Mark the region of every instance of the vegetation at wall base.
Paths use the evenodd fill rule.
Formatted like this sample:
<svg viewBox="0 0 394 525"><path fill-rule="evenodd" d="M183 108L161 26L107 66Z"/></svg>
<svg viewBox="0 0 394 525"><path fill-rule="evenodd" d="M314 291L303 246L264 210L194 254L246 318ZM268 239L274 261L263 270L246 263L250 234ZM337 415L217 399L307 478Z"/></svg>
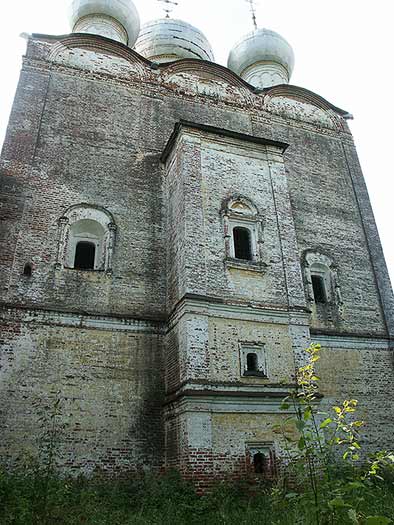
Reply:
<svg viewBox="0 0 394 525"><path fill-rule="evenodd" d="M131 524L148 525L211 525L218 524L307 525L316 523L314 507L309 503L314 494L298 491L284 491L275 487L264 487L252 492L247 484L232 484L222 483L213 488L212 492L204 496L198 496L191 484L184 481L174 472L159 478L147 476L139 480L110 481L79 479L64 479L53 476L49 479L29 473L7 474L3 472L0 476L0 524L5 525L126 525ZM366 490L355 487L351 497L357 499L357 515L352 515L346 506L333 507L330 515L322 516L321 524L354 525L384 525L394 522L394 481L372 483ZM371 520L375 516L386 516L385 520L381 519ZM349 480L344 476L341 483L346 484Z"/></svg>
<svg viewBox="0 0 394 525"><path fill-rule="evenodd" d="M359 430L364 424L355 417L357 400L345 400L325 414L319 410L318 376L315 371L315 364L320 358L320 345L311 345L306 351L305 365L297 370L297 389L281 403L286 415L283 426L278 429L287 445L277 476L274 480L264 482L264 476L256 476L237 484L219 483L203 496L197 495L194 486L175 472L160 476L146 475L125 480L105 480L101 477L65 479L56 475L56 460L58 445L65 428L63 423L60 392L54 404L44 405L38 422L39 432L39 454L37 462L23 463L19 469L9 472L0 469L0 525L126 525L130 524L143 525L243 525L394 525L394 454L384 451L376 453L361 464L361 445L359 441ZM285 433L290 423L298 429L297 437Z"/></svg>
<svg viewBox="0 0 394 525"><path fill-rule="evenodd" d="M345 399L341 404L333 406L328 413L320 410L319 379L315 367L320 358L320 344L312 344L306 350L305 363L296 370L296 388L282 403L282 410L290 410L290 414L279 429L286 444L287 459L285 471L295 487L301 487L301 492L288 492L286 484L279 493L279 497L297 500L298 504L304 504L305 516L314 511L314 524L347 523L373 525L386 525L392 523L392 507L383 513L371 514L376 507L372 502L374 493L371 488L377 490L379 482L392 480L394 471L394 452L380 451L365 459L362 467L360 463L362 458L359 434L364 422L356 419L358 401L354 399ZM294 437L286 434L286 426L290 423L297 428L298 434Z"/></svg>

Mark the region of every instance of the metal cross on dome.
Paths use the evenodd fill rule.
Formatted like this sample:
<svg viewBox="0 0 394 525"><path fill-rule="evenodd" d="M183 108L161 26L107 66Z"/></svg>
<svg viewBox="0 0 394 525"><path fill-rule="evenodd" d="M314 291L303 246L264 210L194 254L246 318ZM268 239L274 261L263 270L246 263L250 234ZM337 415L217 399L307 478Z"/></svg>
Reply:
<svg viewBox="0 0 394 525"><path fill-rule="evenodd" d="M256 5L255 0L244 0L250 5L250 9L252 17L253 24L255 29L257 29L257 25L256 10Z"/></svg>
<svg viewBox="0 0 394 525"><path fill-rule="evenodd" d="M166 7L164 7L164 10L166 14L166 18L170 18L170 15L174 8L174 7L178 5L178 3L174 1L170 0L158 0L158 1L163 3L166 4Z"/></svg>

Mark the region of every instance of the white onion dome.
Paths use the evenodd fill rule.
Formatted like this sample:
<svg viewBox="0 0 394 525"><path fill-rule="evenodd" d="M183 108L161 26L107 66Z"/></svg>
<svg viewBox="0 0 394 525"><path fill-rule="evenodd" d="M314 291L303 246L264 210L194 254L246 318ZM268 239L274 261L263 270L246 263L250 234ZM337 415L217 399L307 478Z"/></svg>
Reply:
<svg viewBox="0 0 394 525"><path fill-rule="evenodd" d="M70 9L70 22L72 31L76 32L89 33L104 36L123 43L132 47L136 43L140 28L140 20L138 12L132 0L73 0Z"/></svg>
<svg viewBox="0 0 394 525"><path fill-rule="evenodd" d="M169 62L186 58L192 58L210 61L214 60L213 52L210 44L207 39L201 31L190 24L180 20L168 18L164 18L151 21L143 25L134 49L141 55L153 62L162 63Z"/></svg>
<svg viewBox="0 0 394 525"><path fill-rule="evenodd" d="M292 47L282 36L275 32L267 29L257 29L247 35L233 47L229 55L228 62L228 68L236 73L249 83L258 88L263 88L285 83L289 83L294 66L294 53Z"/></svg>

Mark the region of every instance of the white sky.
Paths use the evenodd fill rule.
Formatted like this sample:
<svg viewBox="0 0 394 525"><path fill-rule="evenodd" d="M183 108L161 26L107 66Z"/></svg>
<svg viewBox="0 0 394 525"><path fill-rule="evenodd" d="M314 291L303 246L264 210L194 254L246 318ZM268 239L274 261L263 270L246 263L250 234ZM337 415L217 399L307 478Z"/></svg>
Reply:
<svg viewBox="0 0 394 525"><path fill-rule="evenodd" d="M394 49L392 32L394 3L389 0L261 0L256 0L258 25L278 31L289 41L295 52L296 64L291 83L310 89L355 116L355 120L350 123L367 184L392 281L394 284L394 244L392 240L393 177L394 158L390 151L394 150L393 135L394 115L392 58ZM2 143L26 43L18 36L23 32L31 33L62 34L68 33L68 0L2 0L0 6L0 57L1 71L0 94L0 144ZM180 5L174 9L173 18L182 18L202 30L211 42L217 62L226 65L228 53L234 43L244 34L253 29L246 0L177 0ZM162 16L162 5L155 0L135 0L142 22Z"/></svg>

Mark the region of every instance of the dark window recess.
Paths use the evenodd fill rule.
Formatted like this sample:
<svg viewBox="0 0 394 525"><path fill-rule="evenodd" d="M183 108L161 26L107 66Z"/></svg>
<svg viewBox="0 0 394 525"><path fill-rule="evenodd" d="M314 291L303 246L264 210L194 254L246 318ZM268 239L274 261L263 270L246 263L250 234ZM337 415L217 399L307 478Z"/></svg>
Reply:
<svg viewBox="0 0 394 525"><path fill-rule="evenodd" d="M312 284L315 302L318 303L326 303L327 301L326 293L325 288L323 277L317 275L313 275L311 276L312 280Z"/></svg>
<svg viewBox="0 0 394 525"><path fill-rule="evenodd" d="M254 455L253 460L254 472L259 474L263 474L265 472L266 468L266 459L265 455L260 452L259 452Z"/></svg>
<svg viewBox="0 0 394 525"><path fill-rule="evenodd" d="M257 372L258 370L258 361L257 354L253 353L248 353L247 356L247 371L250 372Z"/></svg>
<svg viewBox="0 0 394 525"><path fill-rule="evenodd" d="M32 266L28 263L24 265L23 275L27 277L31 277L32 275Z"/></svg>
<svg viewBox="0 0 394 525"><path fill-rule="evenodd" d="M82 241L77 244L76 248L74 266L75 269L90 270L94 269L95 255L95 245L90 242Z"/></svg>
<svg viewBox="0 0 394 525"><path fill-rule="evenodd" d="M239 259L248 260L252 260L251 242L251 236L250 231L246 228L241 227L237 227L233 229L233 233L234 245L235 258Z"/></svg>

